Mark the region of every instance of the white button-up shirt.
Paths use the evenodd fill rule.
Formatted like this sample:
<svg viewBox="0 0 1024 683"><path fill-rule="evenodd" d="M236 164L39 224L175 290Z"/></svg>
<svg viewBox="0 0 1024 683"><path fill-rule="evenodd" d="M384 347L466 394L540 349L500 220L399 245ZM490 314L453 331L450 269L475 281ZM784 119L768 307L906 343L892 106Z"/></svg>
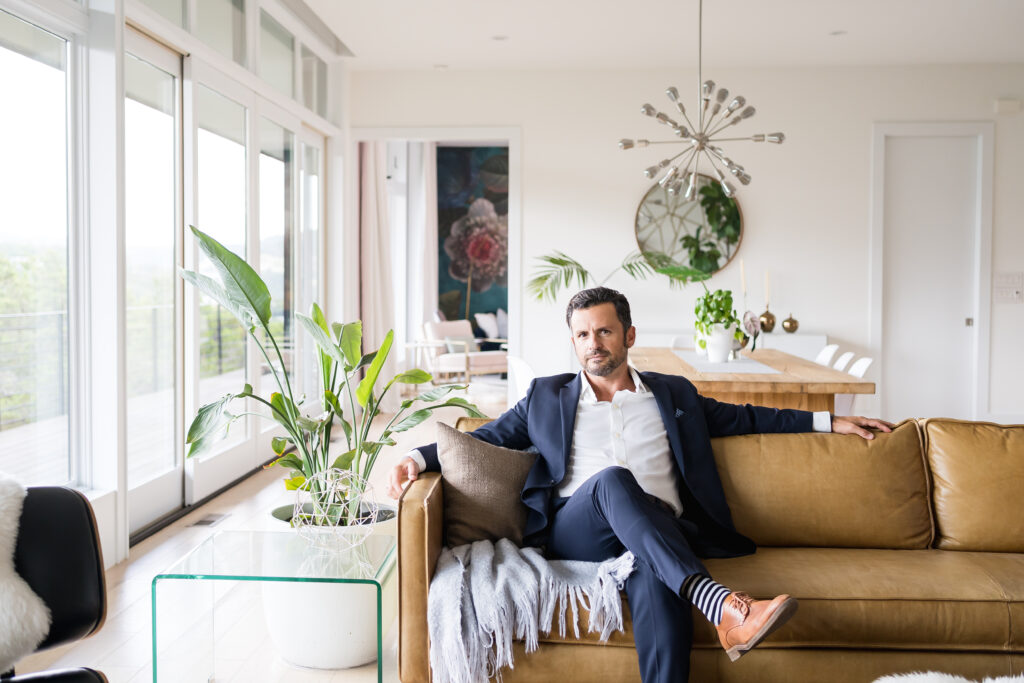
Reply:
<svg viewBox="0 0 1024 683"><path fill-rule="evenodd" d="M631 366L630 372L636 391L621 390L615 393L610 401L599 401L585 373L581 372L581 390L578 402L572 443L566 474L557 491L558 496L567 497L577 490L584 482L598 472L610 466L621 466L631 471L644 491L666 502L678 513L683 512L678 493L678 473L673 461L667 435L654 394L644 385L636 371Z"/></svg>

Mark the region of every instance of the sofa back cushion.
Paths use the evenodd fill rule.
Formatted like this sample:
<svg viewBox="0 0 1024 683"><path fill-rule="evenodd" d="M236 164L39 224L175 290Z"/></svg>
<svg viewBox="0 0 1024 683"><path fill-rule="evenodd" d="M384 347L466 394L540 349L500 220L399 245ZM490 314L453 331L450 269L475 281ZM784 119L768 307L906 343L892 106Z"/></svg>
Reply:
<svg viewBox="0 0 1024 683"><path fill-rule="evenodd" d="M760 545L916 549L928 548L932 537L932 524L921 434L915 422L905 421L889 434L875 432L875 439L868 441L858 436L819 433L751 435L713 439L712 445L725 493L737 529Z"/></svg>
<svg viewBox="0 0 1024 683"><path fill-rule="evenodd" d="M1001 552L1024 552L1024 426L1005 426L991 423L962 421L949 419L930 419L923 422L927 457L933 480L933 494L937 531L936 546L943 549L954 550Z"/></svg>

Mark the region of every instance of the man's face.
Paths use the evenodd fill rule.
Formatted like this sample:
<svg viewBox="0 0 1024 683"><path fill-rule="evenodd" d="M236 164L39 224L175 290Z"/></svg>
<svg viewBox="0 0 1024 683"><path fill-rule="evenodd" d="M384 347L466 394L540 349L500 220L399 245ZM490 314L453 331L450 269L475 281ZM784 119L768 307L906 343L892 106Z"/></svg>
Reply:
<svg viewBox="0 0 1024 683"><path fill-rule="evenodd" d="M612 303L602 303L586 309L579 309L573 312L570 319L573 346L580 363L589 374L603 377L610 374L625 363L627 356L627 349L632 346L635 340L635 327L624 330Z"/></svg>

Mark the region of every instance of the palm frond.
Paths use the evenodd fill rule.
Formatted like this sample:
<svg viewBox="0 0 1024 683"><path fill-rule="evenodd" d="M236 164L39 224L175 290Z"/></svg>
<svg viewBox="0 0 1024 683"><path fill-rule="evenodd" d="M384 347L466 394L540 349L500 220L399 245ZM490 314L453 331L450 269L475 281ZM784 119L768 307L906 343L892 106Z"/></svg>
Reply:
<svg viewBox="0 0 1024 683"><path fill-rule="evenodd" d="M560 251L556 251L536 258L543 264L535 268L534 275L527 285L528 293L537 300L548 300L554 302L561 288L570 286L575 279L580 288L584 288L592 277L588 270L579 262Z"/></svg>
<svg viewBox="0 0 1024 683"><path fill-rule="evenodd" d="M633 278L637 280L643 280L654 273L652 263L642 251L636 251L627 255L621 263L620 268Z"/></svg>
<svg viewBox="0 0 1024 683"><path fill-rule="evenodd" d="M677 264L654 269L659 273L665 275L669 278L670 287L675 288L680 288L691 282L703 281L711 277L711 274L691 267Z"/></svg>

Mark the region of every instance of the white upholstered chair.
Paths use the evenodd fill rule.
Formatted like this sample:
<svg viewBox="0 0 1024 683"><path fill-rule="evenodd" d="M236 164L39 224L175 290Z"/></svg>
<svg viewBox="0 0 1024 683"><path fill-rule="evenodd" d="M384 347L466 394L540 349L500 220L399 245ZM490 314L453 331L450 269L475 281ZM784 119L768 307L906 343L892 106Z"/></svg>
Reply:
<svg viewBox="0 0 1024 683"><path fill-rule="evenodd" d="M437 379L461 379L468 384L473 375L494 374L507 372L507 351L502 350L490 351L479 351L479 342L475 339L470 321L458 320L423 323L424 338L415 344L417 354L416 363L424 366ZM492 342L505 340L486 339Z"/></svg>
<svg viewBox="0 0 1024 683"><path fill-rule="evenodd" d="M838 344L828 344L822 348L815 358L813 362L828 367L833 357L838 349Z"/></svg>
<svg viewBox="0 0 1024 683"><path fill-rule="evenodd" d="M856 395L852 394L835 394L835 403L834 414L839 415L848 415L852 414ZM873 361L871 357L863 357L856 360L850 367L848 373L854 377L862 380Z"/></svg>
<svg viewBox="0 0 1024 683"><path fill-rule="evenodd" d="M536 378L536 374L524 360L515 356L507 356L509 379L513 387L515 394L515 400L517 401L525 397L532 380Z"/></svg>
<svg viewBox="0 0 1024 683"><path fill-rule="evenodd" d="M844 371L854 356L854 352L845 352L840 355L833 366L834 369L838 371Z"/></svg>

